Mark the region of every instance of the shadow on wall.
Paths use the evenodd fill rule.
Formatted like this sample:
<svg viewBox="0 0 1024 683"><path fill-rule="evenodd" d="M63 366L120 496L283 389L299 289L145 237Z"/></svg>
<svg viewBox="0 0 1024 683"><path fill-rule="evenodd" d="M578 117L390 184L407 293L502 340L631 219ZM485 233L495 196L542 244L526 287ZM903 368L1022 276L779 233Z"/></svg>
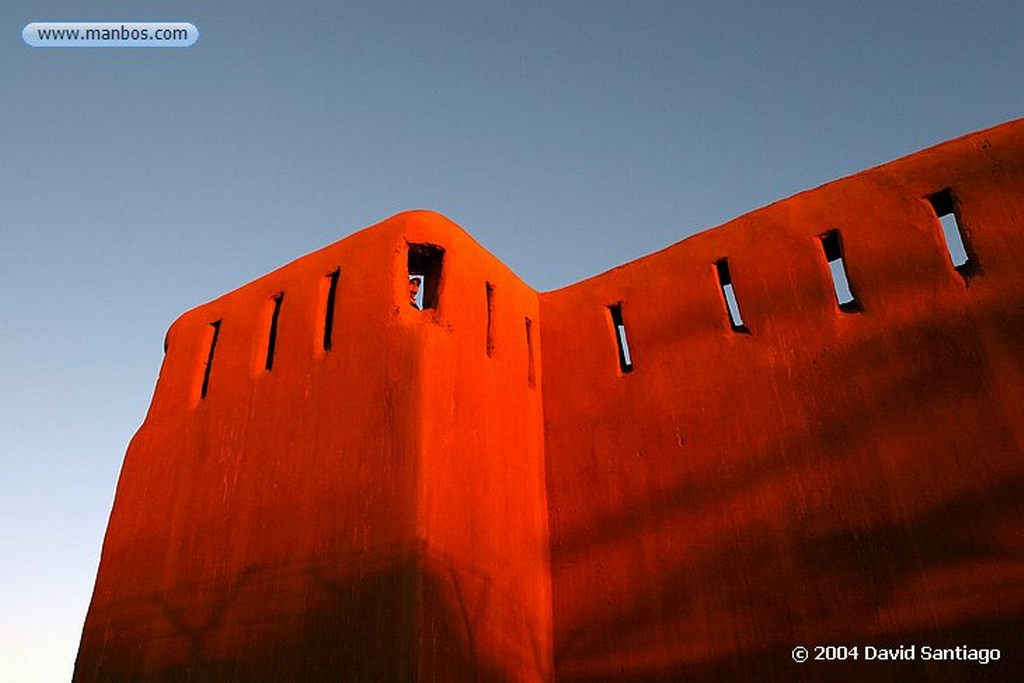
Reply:
<svg viewBox="0 0 1024 683"><path fill-rule="evenodd" d="M365 561L342 560L317 564L248 567L224 582L179 587L175 590L115 604L108 609L115 623L138 626L120 634L121 642L102 643L102 653L82 651L80 659L97 665L94 671L77 670L75 681L143 681L153 683L246 681L256 683L353 681L366 683L435 680L432 669L443 672L442 680L505 682L515 680L505 669L533 668L543 672L540 642L536 643L535 662L487 663L474 646L474 631L482 614L471 614L459 597L472 584L487 584L487 577L468 575L440 557L422 559L423 551L412 549L392 558L391 562L368 568ZM146 649L176 658L173 663L146 661ZM495 609L506 603L506 596L493 602ZM347 577L338 568L348 566Z"/></svg>
<svg viewBox="0 0 1024 683"><path fill-rule="evenodd" d="M970 320L949 315L832 350L781 380L796 386L838 374L817 364L863 370L840 403L805 401L806 421L782 440L751 441L746 452L698 453L694 444L647 448L642 459L703 459L702 470L681 472L617 510L597 512L571 526L553 527L552 558L557 593L578 611L556 615L555 665L559 681L653 681L751 679L770 674L788 680L988 680L1015 670L1024 624L1024 539L1019 535L1024 479L1011 419L991 397L992 377L978 355L979 340ZM985 666L972 662L811 662L798 667L789 657L792 646L817 644L914 645L1000 647L1004 661ZM997 301L979 315L1007 335L1024 328L1024 313ZM645 467L635 454L606 449L594 457L601 462L630 459L638 472ZM610 474L590 490L599 499L618 484ZM916 348L930 348L909 364L899 361ZM935 424L963 424L955 438ZM652 558L652 539L667 550ZM586 599L578 594L599 587Z"/></svg>

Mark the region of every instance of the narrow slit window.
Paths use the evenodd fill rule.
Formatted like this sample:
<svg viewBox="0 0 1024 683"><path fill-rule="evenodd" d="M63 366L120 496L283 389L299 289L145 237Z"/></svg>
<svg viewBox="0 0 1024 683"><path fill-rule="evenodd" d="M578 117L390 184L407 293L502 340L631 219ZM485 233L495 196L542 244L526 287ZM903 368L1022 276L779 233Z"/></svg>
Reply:
<svg viewBox="0 0 1024 683"><path fill-rule="evenodd" d="M532 322L529 318L525 318L525 330L527 350L527 379L529 388L535 388L536 383L534 354Z"/></svg>
<svg viewBox="0 0 1024 683"><path fill-rule="evenodd" d="M742 318L732 282L727 258L722 258L715 263L717 273L720 285L725 302L732 330L736 332L748 332L749 330L745 325Z"/></svg>
<svg viewBox="0 0 1024 683"><path fill-rule="evenodd" d="M210 340L207 357L205 364L200 392L200 398L205 399L208 393L212 367L213 362L220 329L221 321L220 320L209 323L212 330L209 334Z"/></svg>
<svg viewBox="0 0 1024 683"><path fill-rule="evenodd" d="M831 230L819 236L830 271L837 301L840 309L847 312L860 311L860 305L852 291L848 277L844 261L841 237L838 230Z"/></svg>
<svg viewBox="0 0 1024 683"><path fill-rule="evenodd" d="M493 355L494 345L493 322L494 294L494 286L491 282L486 282L486 337L485 346L486 354L489 358Z"/></svg>
<svg viewBox="0 0 1024 683"><path fill-rule="evenodd" d="M610 306L609 309L614 329L617 346L619 365L621 372L628 373L633 370L633 363L628 343L626 327L623 320L621 302Z"/></svg>
<svg viewBox="0 0 1024 683"><path fill-rule="evenodd" d="M927 197L941 226L948 254L955 269L963 274L967 274L972 268L974 264L967 246L964 233L959 223L952 191L948 188Z"/></svg>
<svg viewBox="0 0 1024 683"><path fill-rule="evenodd" d="M283 299L283 293L276 295L273 299L273 309L271 317L268 335L267 351L265 362L265 370L270 371L273 367L276 343L279 316Z"/></svg>
<svg viewBox="0 0 1024 683"><path fill-rule="evenodd" d="M441 281L444 250L441 246L427 244L408 244L408 270L410 305L421 310L437 308Z"/></svg>
<svg viewBox="0 0 1024 683"><path fill-rule="evenodd" d="M340 268L334 270L326 276L327 284L327 291L324 316L324 330L322 343L324 352L332 350L333 336L333 329L335 312L337 289L340 276Z"/></svg>

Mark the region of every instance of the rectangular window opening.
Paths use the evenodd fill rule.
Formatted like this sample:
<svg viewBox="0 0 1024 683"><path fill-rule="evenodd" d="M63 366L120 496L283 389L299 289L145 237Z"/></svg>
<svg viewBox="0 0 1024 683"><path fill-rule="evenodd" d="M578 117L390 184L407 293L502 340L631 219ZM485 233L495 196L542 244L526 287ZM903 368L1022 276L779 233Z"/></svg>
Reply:
<svg viewBox="0 0 1024 683"><path fill-rule="evenodd" d="M437 309L442 271L444 249L440 246L428 244L408 244L408 270L410 305L420 310Z"/></svg>
<svg viewBox="0 0 1024 683"><path fill-rule="evenodd" d="M494 286L491 282L486 282L486 344L485 348L487 357L492 357L494 348L493 321L494 293Z"/></svg>
<svg viewBox="0 0 1024 683"><path fill-rule="evenodd" d="M967 275L973 271L974 262L969 251L963 230L959 223L954 199L952 191L948 188L927 197L940 224L948 254L955 269L962 274Z"/></svg>
<svg viewBox="0 0 1024 683"><path fill-rule="evenodd" d="M634 367L628 343L626 327L623 320L621 303L609 306L610 314L615 332L618 354L619 365L621 372L628 373L632 371Z"/></svg>
<svg viewBox="0 0 1024 683"><path fill-rule="evenodd" d="M207 358L205 364L200 394L200 399L205 399L208 393L209 386L216 345L218 340L219 332L221 321L219 320L209 323L212 330L210 334L210 341Z"/></svg>
<svg viewBox="0 0 1024 683"><path fill-rule="evenodd" d="M855 312L861 310L861 306L852 291L846 270L844 261L841 237L839 231L834 229L819 235L829 267L833 283L835 295L840 309L846 312Z"/></svg>
<svg viewBox="0 0 1024 683"><path fill-rule="evenodd" d="M333 337L333 328L335 312L337 288L340 276L340 268L333 271L326 276L327 281L327 293L324 318L323 351L329 351L332 349Z"/></svg>
<svg viewBox="0 0 1024 683"><path fill-rule="evenodd" d="M534 389L536 384L535 367L533 341L532 322L529 318L525 318L525 329L528 359L527 374L527 379L529 388Z"/></svg>
<svg viewBox="0 0 1024 683"><path fill-rule="evenodd" d="M283 292L273 297L274 305L269 328L267 350L265 362L265 370L270 371L273 367L277 335L278 321L283 298Z"/></svg>
<svg viewBox="0 0 1024 683"><path fill-rule="evenodd" d="M745 325L742 318L732 282L727 258L722 258L715 262L716 269L720 285L726 305L731 327L734 332L748 333L749 329Z"/></svg>

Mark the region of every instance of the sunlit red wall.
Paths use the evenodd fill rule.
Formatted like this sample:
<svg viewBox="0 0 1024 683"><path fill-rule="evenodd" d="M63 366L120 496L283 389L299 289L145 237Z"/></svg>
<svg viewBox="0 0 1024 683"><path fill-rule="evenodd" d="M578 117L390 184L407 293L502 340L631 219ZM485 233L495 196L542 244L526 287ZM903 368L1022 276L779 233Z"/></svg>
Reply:
<svg viewBox="0 0 1024 683"><path fill-rule="evenodd" d="M76 666L75 681L455 681L902 680L977 680L1024 675L1019 645L1024 613L1024 121L963 138L785 200L584 282L539 296L449 220L429 212L406 212L322 249L182 316L171 328L152 407L126 454ZM794 663L795 646L926 644L1002 648L998 670L973 663ZM949 199L968 241L969 265L953 267L936 214L936 192ZM409 303L410 253L434 255L436 299L422 311ZM821 236L836 230L856 306L839 307ZM731 323L721 286L725 258L744 327ZM612 308L621 316L632 365L623 367Z"/></svg>
<svg viewBox="0 0 1024 683"><path fill-rule="evenodd" d="M820 663L795 664L789 653L797 645L920 643L1001 647L1019 674L1024 613L1024 179L1024 127L1020 123L965 138L774 204L655 254L541 298L548 489L551 522L556 668L558 681L664 681L731 677L832 680L851 670ZM953 267L929 196L949 188L975 260L974 274L965 277ZM848 277L860 311L840 310L819 234L839 230ZM924 674L951 681L990 673L971 666L919 662L862 669L877 678ZM726 257L746 331L732 329L715 264ZM609 307L620 303L633 363L632 372L622 372Z"/></svg>
<svg viewBox="0 0 1024 683"><path fill-rule="evenodd" d="M404 234L409 242L437 244L445 249L437 309L420 311L404 306L402 318L416 336L421 366L419 378L421 455L418 479L416 534L423 541L423 633L417 681L543 681L552 678L552 630L539 345L537 294L465 234L443 219L425 216L409 224Z"/></svg>
<svg viewBox="0 0 1024 683"><path fill-rule="evenodd" d="M125 459L76 667L76 681L149 680L473 680L544 680L551 677L550 589L539 382L530 387L524 319L538 316L536 295L453 224L433 213L406 213L310 255L183 316L171 328L153 404ZM421 242L445 249L440 305L419 311L408 303L407 245ZM324 348L327 302L333 272L338 272L330 351ZM492 286L491 356L487 356L487 282ZM276 328L271 369L266 368L271 326ZM212 356L213 323L219 324Z"/></svg>

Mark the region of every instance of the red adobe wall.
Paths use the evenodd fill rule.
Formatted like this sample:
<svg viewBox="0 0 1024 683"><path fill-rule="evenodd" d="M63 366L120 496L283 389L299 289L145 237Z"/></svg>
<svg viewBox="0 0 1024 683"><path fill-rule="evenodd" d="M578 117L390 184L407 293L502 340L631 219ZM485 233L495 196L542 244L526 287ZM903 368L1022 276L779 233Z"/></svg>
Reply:
<svg viewBox="0 0 1024 683"><path fill-rule="evenodd" d="M438 309L421 311L405 306L401 317L418 340L420 363L421 452L418 479L416 538L421 539L424 556L423 637L418 681L541 681L552 679L552 635L548 522L546 502L539 343L537 294L462 231L437 215L421 214L403 232L409 242L440 244L445 250ZM490 286L490 330L488 334L488 286ZM531 321L528 341L525 321Z"/></svg>
<svg viewBox="0 0 1024 683"><path fill-rule="evenodd" d="M858 680L986 680L1024 677L1019 635L1024 622L1024 120L975 134L788 199L581 283L539 296L454 224L432 212L406 212L315 252L181 317L171 328L153 403L125 458L76 666L75 681L497 681ZM993 664L934 662L792 662L793 646L902 644L1001 648L1003 659ZM967 236L972 262L959 271L951 264L930 197L946 189ZM835 299L820 234L838 231L857 310L842 310ZM422 311L408 303L409 253L441 264ZM716 264L726 258L745 328L730 325ZM620 306L633 364L622 368L610 306ZM338 276L332 316L328 314L333 272Z"/></svg>
<svg viewBox="0 0 1024 683"><path fill-rule="evenodd" d="M1023 672L1020 634L1024 626L1024 125L1018 122L955 141L775 204L592 279L542 296L546 457L551 526L556 668L558 681L795 680L834 680L851 671L878 679L968 680L994 672L937 661L846 670L822 661L796 665L789 655L794 646L908 643L1004 648L1000 674ZM965 280L953 267L927 196L950 187L981 271ZM819 234L840 230L850 282L863 310L839 310ZM714 263L726 256L747 332L732 331ZM621 373L608 306L620 302L634 364L632 372Z"/></svg>
<svg viewBox="0 0 1024 683"><path fill-rule="evenodd" d="M75 681L172 680L318 681L343 680L543 680L551 678L550 587L539 386L528 386L524 318L537 315L536 295L455 226L435 213L405 213L306 257L185 315L172 326L152 407L126 455L76 667ZM408 304L407 243L441 244L445 249L441 303L436 310L417 310ZM323 349L328 275L339 268L331 350ZM265 367L275 297L282 293L272 369ZM486 353L487 280L495 289L491 358ZM204 398L202 386L215 321L221 321ZM471 432L453 437L454 422L472 424Z"/></svg>

